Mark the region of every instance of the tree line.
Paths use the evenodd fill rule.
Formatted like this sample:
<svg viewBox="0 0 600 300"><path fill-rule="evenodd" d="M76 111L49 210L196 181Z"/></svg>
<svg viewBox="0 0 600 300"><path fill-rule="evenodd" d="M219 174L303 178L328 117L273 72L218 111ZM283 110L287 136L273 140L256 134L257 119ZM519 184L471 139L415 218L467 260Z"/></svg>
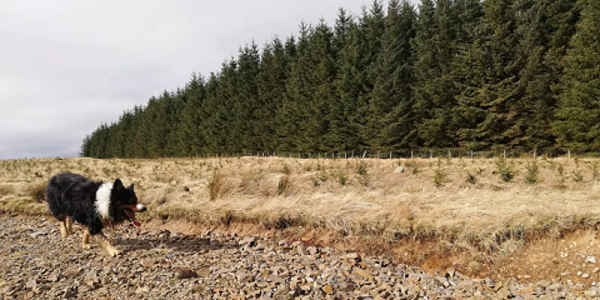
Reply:
<svg viewBox="0 0 600 300"><path fill-rule="evenodd" d="M333 27L322 21L315 25L301 23L298 35L282 39L275 37L261 48L253 42L240 48L238 56L223 62L219 72L204 76L194 73L184 87L149 99L148 103L124 112L116 123L101 125L83 140L80 155L101 158L118 157L129 158L183 157L216 154L255 153L259 151L298 152L308 153L356 151L383 151L414 149L458 149L479 151L505 149L520 151L600 151L600 0L424 0L416 8L406 1L392 0L386 6L377 0L355 17L341 8Z"/></svg>

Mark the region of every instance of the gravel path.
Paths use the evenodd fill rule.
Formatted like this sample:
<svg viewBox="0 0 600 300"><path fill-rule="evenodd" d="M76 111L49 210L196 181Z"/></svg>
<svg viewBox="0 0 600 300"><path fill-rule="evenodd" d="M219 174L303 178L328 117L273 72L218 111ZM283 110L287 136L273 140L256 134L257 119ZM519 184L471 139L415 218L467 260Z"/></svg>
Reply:
<svg viewBox="0 0 600 300"><path fill-rule="evenodd" d="M274 242L257 237L209 234L202 236L189 236L162 231L138 230L125 225L115 233L117 247L125 251L125 256L109 258L93 242L91 250L80 250L81 229L63 241L58 231L58 224L52 220L0 216L0 294L5 299L50 299L65 298L98 299L282 299L487 299L513 298L518 299L544 298L562 299L590 298L600 293L600 289L578 285L563 285L547 281L531 284L520 284L513 280L498 282L488 279L476 280L450 270L438 275L427 274L417 267L393 264L390 260L373 257L363 257L356 253L337 253L330 249L307 246L299 242L289 243L285 241Z"/></svg>

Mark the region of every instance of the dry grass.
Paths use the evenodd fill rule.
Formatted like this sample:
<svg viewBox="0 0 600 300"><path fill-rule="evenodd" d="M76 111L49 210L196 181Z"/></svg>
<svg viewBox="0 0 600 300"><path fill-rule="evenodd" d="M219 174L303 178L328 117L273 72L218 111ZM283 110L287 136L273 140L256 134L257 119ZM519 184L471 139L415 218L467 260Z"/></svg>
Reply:
<svg viewBox="0 0 600 300"><path fill-rule="evenodd" d="M120 177L126 184L135 183L140 201L149 205L148 218L182 218L204 224L229 224L236 221L256 223L269 228L283 229L292 226L333 230L345 236L371 235L380 237L391 243L405 239L436 240L445 249L474 249L488 252L511 253L529 238L539 236L559 237L566 232L581 228L595 228L600 219L598 172L600 168L597 159L538 158L535 162L531 159L446 159L368 160L265 158L246 157L240 158L140 160L44 159L0 161L0 212L46 213L45 203L38 203L41 188L52 175L65 170L83 174L95 180L113 180ZM398 174L393 172L399 164L405 166L405 172Z"/></svg>

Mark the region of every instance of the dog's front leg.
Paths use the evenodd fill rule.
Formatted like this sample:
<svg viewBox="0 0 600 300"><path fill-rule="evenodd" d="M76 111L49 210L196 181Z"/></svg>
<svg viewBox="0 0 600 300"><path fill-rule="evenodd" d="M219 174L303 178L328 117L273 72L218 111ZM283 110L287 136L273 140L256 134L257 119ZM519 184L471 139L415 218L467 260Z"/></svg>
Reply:
<svg viewBox="0 0 600 300"><path fill-rule="evenodd" d="M91 249L91 246L89 242L90 240L90 234L88 230L86 228L83 232L82 244L82 248L85 249Z"/></svg>
<svg viewBox="0 0 600 300"><path fill-rule="evenodd" d="M108 238L101 232L94 236L100 246L101 247L107 251L112 257L123 254L122 253L122 251L114 247Z"/></svg>

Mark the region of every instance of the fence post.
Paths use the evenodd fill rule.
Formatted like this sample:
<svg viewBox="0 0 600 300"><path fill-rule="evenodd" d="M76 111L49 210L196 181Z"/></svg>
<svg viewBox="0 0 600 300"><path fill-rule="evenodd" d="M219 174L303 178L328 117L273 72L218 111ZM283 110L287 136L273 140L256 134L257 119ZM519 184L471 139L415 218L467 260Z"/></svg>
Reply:
<svg viewBox="0 0 600 300"><path fill-rule="evenodd" d="M381 151L378 151L377 159L381 159L380 158Z"/></svg>
<svg viewBox="0 0 600 300"><path fill-rule="evenodd" d="M433 158L432 151L431 149L430 151L430 159L432 159Z"/></svg>
<svg viewBox="0 0 600 300"><path fill-rule="evenodd" d="M344 158L347 159L347 152L344 152Z"/></svg>
<svg viewBox="0 0 600 300"><path fill-rule="evenodd" d="M390 151L390 155L389 158L392 159L392 151Z"/></svg>
<svg viewBox="0 0 600 300"><path fill-rule="evenodd" d="M471 159L473 159L473 149L472 151L471 149L470 154Z"/></svg>
<svg viewBox="0 0 600 300"><path fill-rule="evenodd" d="M412 149L411 152L411 159L414 158L413 151Z"/></svg>
<svg viewBox="0 0 600 300"><path fill-rule="evenodd" d="M448 150L448 155L449 161L452 157L451 154L451 150Z"/></svg>
<svg viewBox="0 0 600 300"><path fill-rule="evenodd" d="M570 160L571 156L571 152L569 148L568 150L568 157Z"/></svg>
<svg viewBox="0 0 600 300"><path fill-rule="evenodd" d="M366 158L367 151L364 151L363 155L363 159Z"/></svg>
<svg viewBox="0 0 600 300"><path fill-rule="evenodd" d="M534 160L536 157L536 151L534 148L533 155Z"/></svg>
<svg viewBox="0 0 600 300"><path fill-rule="evenodd" d="M506 159L506 150L504 150L503 153L503 158Z"/></svg>

